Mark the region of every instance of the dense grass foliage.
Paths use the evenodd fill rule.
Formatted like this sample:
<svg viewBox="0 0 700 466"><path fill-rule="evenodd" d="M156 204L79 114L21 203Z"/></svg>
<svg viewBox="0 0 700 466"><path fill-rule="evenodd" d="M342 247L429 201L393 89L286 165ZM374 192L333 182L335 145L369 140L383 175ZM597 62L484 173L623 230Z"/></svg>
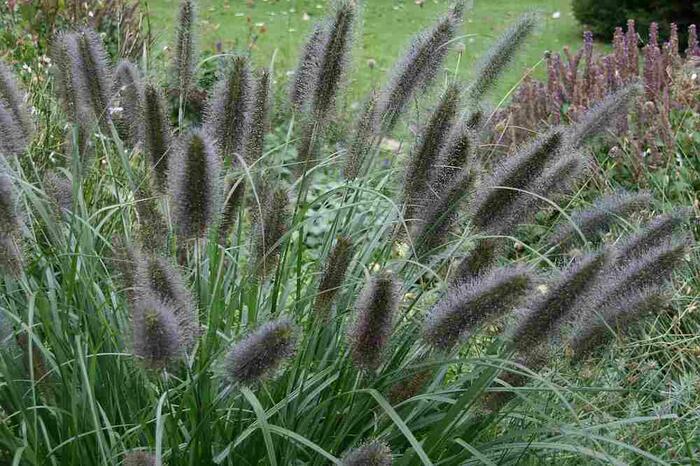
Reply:
<svg viewBox="0 0 700 466"><path fill-rule="evenodd" d="M641 321L686 318L693 304L694 251L684 232L690 209L661 214L653 192L613 192L583 207L581 189L596 175L585 144L610 122L622 119L639 86L623 87L570 127L555 126L498 161L478 150L490 119L479 100L505 70L538 21L530 14L519 19L481 60L473 84L440 74L452 41L461 33L464 4L458 1L429 27L417 33L380 91L372 93L350 129L339 128L339 102L346 87L361 11L352 0L338 0L310 35L296 72L307 79L289 90L295 104L274 110L269 70L253 70L249 58L231 53L201 108L190 105L196 79L196 10L191 0L182 0L171 74L145 77L137 65L121 61L114 71L98 35L86 28L55 36L50 77L31 81L26 97L8 68L0 70L0 134L5 135L0 176L0 337L1 460L13 464L252 464L428 465L629 462L667 464L692 457L698 447L685 402L658 413L649 400L665 396L660 382L637 389L613 387L604 377L568 379L568 373L588 373L600 361L628 354L620 339L634 337ZM381 147L414 106L420 109L415 141L395 161ZM608 396L630 398L639 403L636 412L603 405ZM677 442L678 449L659 450L659 437ZM283 128L268 129L272 118L285 119ZM679 371L662 369L655 373L675 377ZM436 87L441 97L425 105Z"/></svg>

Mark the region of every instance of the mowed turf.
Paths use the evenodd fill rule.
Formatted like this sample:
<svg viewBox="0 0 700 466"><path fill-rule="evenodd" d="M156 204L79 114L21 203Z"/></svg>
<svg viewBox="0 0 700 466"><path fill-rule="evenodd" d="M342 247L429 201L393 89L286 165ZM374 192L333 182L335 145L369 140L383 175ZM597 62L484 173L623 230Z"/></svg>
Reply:
<svg viewBox="0 0 700 466"><path fill-rule="evenodd" d="M301 0L199 0L198 5L198 27L202 38L198 46L204 57L216 52L218 46L224 52L250 52L253 62L259 66L273 66L276 80L284 82L295 66L299 50L312 25L323 16L330 2ZM493 93L492 99L496 104L532 67L537 76L543 76L542 56L545 50L560 50L564 45L579 46L581 29L572 15L569 0L475 0L471 8L466 14L459 43L453 45L454 50L445 65L444 76L448 77L456 72L464 79L468 79L475 63L497 36L524 12L535 12L539 14L540 24L535 34L529 39L507 74ZM346 103L356 102L370 89L383 83L383 77L407 45L412 35L427 26L452 3L444 0L364 0L363 21L357 30L353 62L354 67ZM157 49L169 55L168 47L172 41L179 0L149 0L148 5L152 14L152 29L156 37ZM463 44L463 55L458 53Z"/></svg>

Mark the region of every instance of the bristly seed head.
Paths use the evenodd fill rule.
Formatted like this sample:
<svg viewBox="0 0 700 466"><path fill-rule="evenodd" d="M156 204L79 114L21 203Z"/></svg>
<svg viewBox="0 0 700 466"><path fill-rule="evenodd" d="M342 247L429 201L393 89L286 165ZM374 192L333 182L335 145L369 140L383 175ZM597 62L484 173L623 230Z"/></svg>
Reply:
<svg viewBox="0 0 700 466"><path fill-rule="evenodd" d="M485 275L481 275L468 282L463 283L448 290L446 296L437 303L430 312L426 321L424 331L424 338L432 346L445 351L449 350L457 344L459 340L469 337L481 324L504 316L522 301L532 288L534 279L533 274L527 267L500 267Z"/></svg>
<svg viewBox="0 0 700 466"><path fill-rule="evenodd" d="M134 64L127 60L121 60L114 73L114 78L113 93L115 97L114 105L123 109L120 117L121 127L125 128L126 139L132 146L143 139L142 135L143 131L143 123L141 120L143 113L142 107L143 101L143 85L138 68Z"/></svg>
<svg viewBox="0 0 700 466"><path fill-rule="evenodd" d="M201 131L196 130L188 134L181 140L177 151L171 158L168 172L171 198L173 202L173 218L179 233L183 238L200 238L206 235L208 229L214 222L218 213L221 190L221 163L212 146L206 134Z"/></svg>
<svg viewBox="0 0 700 466"><path fill-rule="evenodd" d="M382 362L382 357L392 331L395 316L399 306L399 284L391 272L384 270L374 275L367 284L356 301L356 318L353 326L349 333L349 339L352 358L355 366L362 370L376 370Z"/></svg>
<svg viewBox="0 0 700 466"><path fill-rule="evenodd" d="M11 177L8 173L0 173L0 233L9 234L14 234L20 232L22 225L22 219L18 207L18 201L14 184Z"/></svg>
<svg viewBox="0 0 700 466"><path fill-rule="evenodd" d="M123 466L156 466L156 458L153 454L143 451L132 451L128 452L124 455Z"/></svg>
<svg viewBox="0 0 700 466"><path fill-rule="evenodd" d="M132 303L133 350L135 355L143 359L148 368L163 368L183 355L184 351L181 335L173 308L164 302L148 295L142 295Z"/></svg>
<svg viewBox="0 0 700 466"><path fill-rule="evenodd" d="M143 124L143 137L144 149L153 171L155 184L160 191L164 190L167 184L169 160L172 143L170 124L167 117L167 108L162 94L158 86L153 83L147 83L144 88L143 115L140 120Z"/></svg>
<svg viewBox="0 0 700 466"><path fill-rule="evenodd" d="M654 217L641 231L624 241L616 247L616 252L615 259L618 264L627 264L636 257L656 248L672 239L673 235L683 224L687 222L693 212L689 207L685 209L676 209L671 212Z"/></svg>
<svg viewBox="0 0 700 466"><path fill-rule="evenodd" d="M229 176L226 180L224 194L224 206L222 211L219 236L220 244L225 244L226 240L233 228L237 219L238 213L243 203L245 196L246 181L244 177L234 178Z"/></svg>
<svg viewBox="0 0 700 466"><path fill-rule="evenodd" d="M249 166L262 158L264 149L264 138L269 126L270 110L270 73L266 70L262 69L258 71L255 90L250 111L250 115L246 131L244 157L246 162Z"/></svg>
<svg viewBox="0 0 700 466"><path fill-rule="evenodd" d="M138 215L138 233L139 239L145 250L155 252L162 250L166 242L168 234L168 229L163 216L158 209L157 200L152 191L148 180L144 180L137 189L135 195L135 208Z"/></svg>
<svg viewBox="0 0 700 466"><path fill-rule="evenodd" d="M289 100L292 106L296 110L301 110L308 102L315 82L317 81L323 44L327 43L327 26L325 22L321 22L314 25L311 33L308 37L302 50L297 67L294 73L294 78L290 85L289 96Z"/></svg>
<svg viewBox="0 0 700 466"><path fill-rule="evenodd" d="M276 265L280 251L282 238L287 232L290 215L289 210L289 197L285 188L271 189L270 185L264 189L260 207L263 216L258 216L254 230L255 237L254 256L256 272L260 277L266 277Z"/></svg>
<svg viewBox="0 0 700 466"><path fill-rule="evenodd" d="M496 265L498 257L498 244L496 239L490 238L478 239L471 251L465 256L459 264L452 279L452 285L458 285L468 282L483 274L487 273Z"/></svg>
<svg viewBox="0 0 700 466"><path fill-rule="evenodd" d="M373 144L373 136L376 132L376 109L378 94L374 91L370 93L363 110L356 122L351 141L347 150L346 161L343 173L346 180L355 180L359 175L365 160L372 148Z"/></svg>
<svg viewBox="0 0 700 466"><path fill-rule="evenodd" d="M84 28L76 33L80 58L79 62L82 67L83 78L82 83L87 87L83 90L79 89L80 92L84 93L91 104L95 115L100 123L105 128L110 119L110 106L112 83L112 79L108 56L104 48L102 40L97 32L89 28Z"/></svg>
<svg viewBox="0 0 700 466"><path fill-rule="evenodd" d="M73 205L73 190L72 181L64 174L57 171L49 171L44 175L43 184L44 191L48 198L53 204L56 209L59 216L65 212L70 212Z"/></svg>
<svg viewBox="0 0 700 466"><path fill-rule="evenodd" d="M195 23L195 6L193 0L181 0L179 10L177 26L174 61L174 70L177 81L176 84L182 98L187 95L193 83L195 66L194 62L195 58L195 50L194 35L193 31Z"/></svg>
<svg viewBox="0 0 700 466"><path fill-rule="evenodd" d="M340 290L343 284L346 272L352 259L354 252L354 248L351 238L347 236L339 236L334 247L329 253L318 289L318 293L314 305L314 309L321 319L327 318L335 297Z"/></svg>
<svg viewBox="0 0 700 466"><path fill-rule="evenodd" d="M342 466L391 466L392 462L392 454L390 449L385 443L375 440L349 451L342 457L341 462Z"/></svg>
<svg viewBox="0 0 700 466"><path fill-rule="evenodd" d="M2 125L0 129L3 139L3 145L7 145L10 134L6 134L5 127L5 120L12 121L14 126L19 130L17 135L13 136L19 143L11 151L4 147L2 149L3 154L12 154L17 155L22 152L28 143L34 131L34 125L27 107L27 96L19 87L11 70L4 62L0 61L0 105L8 114L8 118L2 117Z"/></svg>
<svg viewBox="0 0 700 466"><path fill-rule="evenodd" d="M4 233L0 232L0 271L1 271L13 277L18 277L21 275L24 268L24 256L21 247L21 240L18 235Z"/></svg>
<svg viewBox="0 0 700 466"><path fill-rule="evenodd" d="M227 380L231 383L238 383L249 386L256 384L273 375L283 362L294 355L297 342L296 329L290 320L282 319L276 321L268 322L235 344L226 357L224 364L224 368Z"/></svg>

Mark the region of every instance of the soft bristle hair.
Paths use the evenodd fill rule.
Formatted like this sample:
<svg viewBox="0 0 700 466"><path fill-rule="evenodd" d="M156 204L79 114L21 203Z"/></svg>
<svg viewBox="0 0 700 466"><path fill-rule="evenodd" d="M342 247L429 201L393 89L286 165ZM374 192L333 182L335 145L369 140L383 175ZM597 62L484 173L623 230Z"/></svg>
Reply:
<svg viewBox="0 0 700 466"><path fill-rule="evenodd" d="M18 235L5 233L0 232L0 271L12 277L18 277L21 275L24 268L24 256L21 247L21 241Z"/></svg>
<svg viewBox="0 0 700 466"><path fill-rule="evenodd" d="M518 19L512 26L503 33L499 39L489 50L479 64L473 82L470 87L468 93L470 100L475 101L479 100L490 90L491 90L504 71L512 61L519 48L523 46L527 37L531 34L535 27L536 23L536 17L532 14L525 14Z"/></svg>
<svg viewBox="0 0 700 466"><path fill-rule="evenodd" d="M138 237L145 250L155 252L163 249L167 239L168 233L168 229L164 217L158 209L156 199L147 180L139 186L135 195L135 208L138 215Z"/></svg>
<svg viewBox="0 0 700 466"><path fill-rule="evenodd" d="M266 323L235 344L225 358L224 368L227 379L231 383L237 383L248 386L254 385L273 375L283 362L294 355L297 343L296 328L290 320L282 319Z"/></svg>
<svg viewBox="0 0 700 466"><path fill-rule="evenodd" d="M430 311L424 327L424 339L432 346L445 351L449 350L457 344L460 339L467 338L481 325L505 315L521 302L532 289L534 279L532 271L523 267L500 267L487 274L479 276L472 280L449 289L447 293Z"/></svg>
<svg viewBox="0 0 700 466"><path fill-rule="evenodd" d="M133 285L138 300L141 296L152 297L164 303L171 309L175 319L183 348L190 349L194 343L199 333L199 323L193 296L187 288L181 273L176 267L163 257L146 252L142 253L133 251L131 260L136 260L133 272Z"/></svg>
<svg viewBox="0 0 700 466"><path fill-rule="evenodd" d="M143 115L142 105L143 101L143 85L138 68L134 64L127 60L121 60L115 70L113 91L116 98L116 102L122 110L121 115L121 120L126 131L126 139L132 146L142 140L143 124L141 118Z"/></svg>
<svg viewBox="0 0 700 466"><path fill-rule="evenodd" d="M183 343L174 309L167 303L148 295L140 295L132 304L131 316L132 320L133 346L133 351L135 355L143 359L146 366L155 369L164 367L175 361L184 354Z"/></svg>
<svg viewBox="0 0 700 466"><path fill-rule="evenodd" d="M405 206L405 217L409 220L413 218L417 211L424 207L428 193L430 177L437 164L438 154L446 139L452 126L459 105L460 89L458 85L454 84L448 87L443 94L408 161L404 178L403 195Z"/></svg>
<svg viewBox="0 0 700 466"><path fill-rule="evenodd" d="M245 134L245 144L244 157L247 164L251 165L262 158L264 149L264 138L269 126L271 100L270 97L270 74L266 69L262 69L257 72L257 76L254 95L252 101L252 105L250 109L250 115Z"/></svg>
<svg viewBox="0 0 700 466"><path fill-rule="evenodd" d="M337 0L333 20L329 21L328 29L319 59L318 78L315 84L312 105L312 111L316 118L322 120L330 113L335 104L337 94L343 81L349 61L349 56L352 43L353 26L356 14L355 3L351 0Z"/></svg>
<svg viewBox="0 0 700 466"><path fill-rule="evenodd" d="M629 193L622 190L608 195L598 198L590 208L576 210L570 214L570 219L558 227L548 240L551 245L560 245L560 247L566 247L581 239L581 234L588 240L595 239L599 234L607 231L619 218L649 206L652 200L652 195L648 192Z"/></svg>
<svg viewBox="0 0 700 466"><path fill-rule="evenodd" d="M384 131L390 131L398 121L407 104L413 95L428 88L438 73L449 50L449 42L453 39L462 20L464 7L464 2L460 0L437 23L427 30L421 32L413 38L412 42L405 54L396 64L389 82L382 92L378 106L378 111Z"/></svg>
<svg viewBox="0 0 700 466"><path fill-rule="evenodd" d="M23 134L22 130L15 118L10 108L7 108L5 103L0 100L0 156L18 156L23 153L27 145L27 141Z"/></svg>
<svg viewBox="0 0 700 466"><path fill-rule="evenodd" d="M394 319L399 307L399 284L391 272L384 270L375 274L365 286L355 304L356 314L355 321L348 335L352 359L357 368L368 371L377 369L381 363L393 327Z"/></svg>
<svg viewBox="0 0 700 466"><path fill-rule="evenodd" d="M254 231L255 237L254 256L256 263L256 272L261 277L266 277L275 266L279 257L282 237L286 234L290 217L289 208L289 198L286 188L272 189L268 187L261 201L262 216L256 222Z"/></svg>
<svg viewBox="0 0 700 466"><path fill-rule="evenodd" d="M78 38L75 33L59 32L52 40L51 49L52 69L54 73L54 84L67 117L71 123L87 128L94 123L95 116L89 99L85 92L87 85L84 81L83 69Z"/></svg>
<svg viewBox="0 0 700 466"><path fill-rule="evenodd" d="M10 68L2 61L0 61L0 101L9 111L12 115L14 120L21 131L22 137L24 141L29 141L34 131L34 125L27 107L27 96L17 83L14 75Z"/></svg>
<svg viewBox="0 0 700 466"><path fill-rule="evenodd" d="M233 59L229 69L218 81L213 91L208 106L204 126L206 131L214 140L221 158L225 160L231 159L235 165L238 161L238 157L244 157L244 141L247 115L250 109L251 95L251 77L247 58L239 56Z"/></svg>
<svg viewBox="0 0 700 466"><path fill-rule="evenodd" d="M652 287L636 291L631 294L611 301L604 306L588 313L577 322L569 339L567 345L571 350L574 360L582 360L597 348L602 346L615 335L615 329L624 332L647 314L660 310L667 302L667 295L657 287Z"/></svg>
<svg viewBox="0 0 700 466"><path fill-rule="evenodd" d="M103 126L110 120L110 104L112 84L112 79L108 56L104 48L102 40L97 32L89 28L84 28L77 32L78 47L83 76L82 83L87 87L79 92L85 93L92 106L94 114Z"/></svg>
<svg viewBox="0 0 700 466"><path fill-rule="evenodd" d="M314 84L318 78L318 73L323 44L327 42L327 26L325 22L314 24L312 31L309 35L301 52L298 64L294 73L294 77L290 85L289 94L289 101L294 109L299 110L306 106L310 98Z"/></svg>
<svg viewBox="0 0 700 466"><path fill-rule="evenodd" d="M181 0L177 20L177 29L175 41L175 50L173 66L176 79L176 85L182 98L187 95L193 83L195 67L195 40L194 36L195 14L195 6L193 0Z"/></svg>
<svg viewBox="0 0 700 466"><path fill-rule="evenodd" d="M391 466L392 462L392 454L390 448L383 442L375 440L366 443L357 448L348 451L341 459L341 466Z"/></svg>
<svg viewBox="0 0 700 466"><path fill-rule="evenodd" d="M143 451L133 451L125 453L123 462L123 466L156 466L156 456L150 453Z"/></svg>
<svg viewBox="0 0 700 466"><path fill-rule="evenodd" d="M457 285L468 282L483 274L487 273L496 265L499 254L499 250L497 240L492 238L482 238L477 241L472 249L460 262L452 278L452 284Z"/></svg>
<svg viewBox="0 0 700 466"><path fill-rule="evenodd" d="M373 145L373 136L376 132L376 108L378 95L376 92L372 92L366 102L363 111L359 116L355 124L355 128L347 150L346 160L343 174L346 180L354 180L359 176L365 160L372 149Z"/></svg>
<svg viewBox="0 0 700 466"><path fill-rule="evenodd" d="M318 293L313 306L314 310L321 319L326 319L328 315L336 295L340 290L343 284L346 272L352 259L354 252L354 247L351 238L346 236L338 236L336 243L328 255L322 276L318 288Z"/></svg>
<svg viewBox="0 0 700 466"><path fill-rule="evenodd" d="M393 406L394 406L418 395L421 391L431 379L433 376L433 371L430 369L422 369L424 370L412 371L409 376L404 376L393 385L391 387L388 392L388 399Z"/></svg>
<svg viewBox="0 0 700 466"><path fill-rule="evenodd" d="M221 162L207 136L203 131L195 130L184 136L180 143L177 151L170 159L168 172L173 219L179 234L184 238L200 238L206 235L208 229L216 219L221 192L220 186L221 182Z"/></svg>
<svg viewBox="0 0 700 466"><path fill-rule="evenodd" d="M73 205L73 192L72 181L64 174L57 171L49 171L44 175L43 182L44 191L50 201L56 209L59 215L65 212L70 212Z"/></svg>
<svg viewBox="0 0 700 466"><path fill-rule="evenodd" d="M545 168L558 154L562 146L563 130L558 128L542 136L508 159L503 165L496 169L493 175L482 182L471 208L472 214L472 222L477 229L483 231L499 231L503 212L507 210L520 193L512 188L523 190L531 183L540 176Z"/></svg>
<svg viewBox="0 0 700 466"><path fill-rule="evenodd" d="M616 246L616 255L615 260L619 263L625 264L637 257L649 251L658 247L672 238L674 234L683 224L687 222L691 214L691 209L680 209L654 217L641 231Z"/></svg>
<svg viewBox="0 0 700 466"><path fill-rule="evenodd" d="M588 110L584 115L568 134L566 143L575 147L583 144L591 137L611 127L616 118L626 117L627 110L632 101L642 93L642 86L634 82L614 92Z"/></svg>
<svg viewBox="0 0 700 466"><path fill-rule="evenodd" d="M469 167L473 161L475 152L478 142L476 135L471 127L464 120L454 125L445 143L440 151L437 163L431 175L431 184L434 186L443 186L449 184L453 179L457 175L464 169Z"/></svg>
<svg viewBox="0 0 700 466"><path fill-rule="evenodd" d="M220 244L224 244L232 230L236 222L239 211L245 198L245 191L246 185L245 178L241 177L239 178L227 177L224 194L224 200L221 218L219 236L220 240Z"/></svg>
<svg viewBox="0 0 700 466"><path fill-rule="evenodd" d="M171 128L167 115L167 108L162 94L158 86L153 83L147 83L144 88L143 115L140 120L143 124L143 140L144 150L149 160L154 177L156 187L162 192L167 186L169 159L172 148Z"/></svg>
<svg viewBox="0 0 700 466"><path fill-rule="evenodd" d="M11 234L18 233L22 226L22 220L18 206L18 200L14 184L11 175L0 171L0 233ZM0 170L4 170L1 166Z"/></svg>
<svg viewBox="0 0 700 466"><path fill-rule="evenodd" d="M446 243L448 236L453 228L459 214L461 206L469 195L474 185L476 176L470 170L466 170L461 173L446 187L441 190L438 198L431 198L426 202L424 210L419 216L414 243L420 256L435 251Z"/></svg>
<svg viewBox="0 0 700 466"><path fill-rule="evenodd" d="M515 348L524 353L547 342L552 333L567 313L571 313L577 301L585 297L587 292L598 282L602 273L609 262L609 255L607 250L597 254L584 257L576 261L565 269L560 277L547 284L546 291L532 298L520 315L511 335L511 340Z"/></svg>

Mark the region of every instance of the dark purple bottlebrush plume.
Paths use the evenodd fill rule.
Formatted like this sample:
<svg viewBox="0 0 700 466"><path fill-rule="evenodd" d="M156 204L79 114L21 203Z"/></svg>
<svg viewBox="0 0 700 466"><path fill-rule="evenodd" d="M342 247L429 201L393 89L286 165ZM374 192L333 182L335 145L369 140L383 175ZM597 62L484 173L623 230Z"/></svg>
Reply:
<svg viewBox="0 0 700 466"><path fill-rule="evenodd" d="M244 157L247 164L251 165L262 158L264 149L264 138L269 126L271 100L270 97L270 73L266 70L262 69L258 71L249 119L245 132Z"/></svg>
<svg viewBox="0 0 700 466"><path fill-rule="evenodd" d="M357 448L348 451L341 459L342 466L392 466L392 454L390 449L385 443L375 440L366 443Z"/></svg>
<svg viewBox="0 0 700 466"><path fill-rule="evenodd" d="M512 156L502 165L494 170L494 174L482 182L471 207L473 225L479 230L499 232L502 228L503 213L507 211L517 197L524 194L513 189L526 190L529 185L540 176L547 165L558 156L562 147L564 132L562 128L555 128Z"/></svg>
<svg viewBox="0 0 700 466"><path fill-rule="evenodd" d="M173 69L176 79L175 84L180 92L181 100L185 98L193 84L195 69L195 39L194 35L195 17L195 6L193 0L181 0L177 19L175 44L173 62Z"/></svg>
<svg viewBox="0 0 700 466"><path fill-rule="evenodd" d="M0 172L0 233L9 234L14 234L20 232L22 225L22 217L18 208L18 201L14 183L10 174ZM0 171L4 169L0 167Z"/></svg>
<svg viewBox="0 0 700 466"><path fill-rule="evenodd" d="M238 162L238 157L244 157L244 144L247 116L250 109L252 84L247 57L239 56L233 59L230 67L217 83L209 100L204 126L207 133L213 138L219 153L220 158L226 160L232 160L234 164Z"/></svg>
<svg viewBox="0 0 700 466"><path fill-rule="evenodd" d="M462 206L469 196L475 183L476 175L471 171L465 170L460 174L438 193L438 197L429 198L425 203L424 207L418 216L419 220L415 226L414 241L415 248L421 256L434 252L446 243L449 235L457 220Z"/></svg>
<svg viewBox="0 0 700 466"><path fill-rule="evenodd" d="M324 127L314 120L306 117L301 124L301 134L297 146L297 162L295 168L296 173L301 176L305 173L314 165L318 158L321 142L324 132Z"/></svg>
<svg viewBox="0 0 700 466"><path fill-rule="evenodd" d="M169 162L168 176L173 218L178 234L185 238L200 238L206 235L208 229L217 218L221 193L221 162L207 136L203 131L195 130L183 137Z"/></svg>
<svg viewBox="0 0 700 466"><path fill-rule="evenodd" d="M348 0L337 0L335 8L334 18L328 22L328 28L320 53L318 65L318 76L313 89L312 112L318 120L324 120L334 107L337 95L343 81L347 69L352 41L353 28L356 14L354 1Z"/></svg>
<svg viewBox="0 0 700 466"><path fill-rule="evenodd" d="M113 237L111 242L113 251L109 259L109 263L115 272L115 277L120 286L125 290L128 298L128 302L132 302L136 293L136 286L135 282L140 259L140 253L134 245L130 243L122 236Z"/></svg>
<svg viewBox="0 0 700 466"><path fill-rule="evenodd" d="M686 51L686 55L691 56L700 56L700 47L698 39L697 29L695 24L691 24L688 28L688 45Z"/></svg>
<svg viewBox="0 0 700 466"><path fill-rule="evenodd" d="M609 263L609 254L606 250L597 254L584 257L576 261L562 271L561 276L546 284L546 291L531 298L526 307L520 314L517 322L511 333L511 339L515 348L524 353L546 342L551 335L553 330L557 328L564 317L575 309L578 302L585 297L587 292L598 283L605 268Z"/></svg>
<svg viewBox="0 0 700 466"><path fill-rule="evenodd" d="M89 28L84 28L76 33L80 58L79 62L82 68L84 89L77 89L86 95L86 99L91 103L94 114L102 125L110 120L110 105L112 85L112 78L109 60L102 41L98 33Z"/></svg>
<svg viewBox="0 0 700 466"><path fill-rule="evenodd" d="M566 139L566 143L574 147L582 146L589 138L598 134L604 131L612 126L616 118L626 117L628 107L641 92L643 88L638 84L634 83L628 85L609 95L587 111L572 128L569 132Z"/></svg>
<svg viewBox="0 0 700 466"><path fill-rule="evenodd" d="M164 367L181 357L184 353L183 341L173 307L159 299L142 293L131 304L131 311L133 342L133 351L135 355L143 359L146 366L155 369Z"/></svg>
<svg viewBox="0 0 700 466"><path fill-rule="evenodd" d="M617 263L625 264L649 251L657 248L672 239L673 235L681 226L687 222L692 212L690 208L674 210L674 211L654 217L641 231L625 240L616 246L616 250L615 259Z"/></svg>
<svg viewBox="0 0 700 466"><path fill-rule="evenodd" d="M399 284L393 274L389 271L384 270L374 275L365 286L355 304L356 316L354 323L348 335L353 362L358 369L370 371L377 369L382 362L383 354L390 337L394 321L399 305Z"/></svg>
<svg viewBox="0 0 700 466"><path fill-rule="evenodd" d="M433 195L428 192L431 174L437 165L439 153L447 138L458 110L460 98L460 89L458 85L452 84L444 92L428 123L422 132L419 140L412 152L408 160L404 178L403 193L403 198L405 205L404 217L409 220L414 218L419 210L423 208L428 197Z"/></svg>
<svg viewBox="0 0 700 466"><path fill-rule="evenodd" d="M156 458L153 454L143 451L133 451L125 453L123 462L123 466L156 466Z"/></svg>
<svg viewBox="0 0 700 466"><path fill-rule="evenodd" d="M478 101L491 89L507 67L511 62L517 51L525 42L525 40L531 33L534 29L536 24L536 17L531 14L525 14L518 19L507 31L503 33L499 39L489 50L478 66L473 82L468 91L469 100Z"/></svg>
<svg viewBox="0 0 700 466"><path fill-rule="evenodd" d="M0 232L0 271L10 276L17 277L21 275L24 267L24 258L21 246L21 240L18 235L9 233Z"/></svg>
<svg viewBox="0 0 700 466"><path fill-rule="evenodd" d="M285 188L274 189L268 185L263 192L259 207L261 215L257 215L254 230L254 255L256 273L261 277L266 277L276 265L281 249L281 240L287 232L290 219L288 192Z"/></svg>
<svg viewBox="0 0 700 466"><path fill-rule="evenodd" d="M164 249L168 234L168 229L164 217L158 209L156 197L152 191L148 180L144 180L135 192L135 207L138 217L138 238L143 247L147 251L156 252Z"/></svg>
<svg viewBox="0 0 700 466"><path fill-rule="evenodd" d="M11 109L6 107L4 102L0 101L0 157L4 157L17 156L23 153L27 145L27 141L23 134L22 130L18 123L15 119Z"/></svg>
<svg viewBox="0 0 700 466"><path fill-rule="evenodd" d="M500 267L488 273L449 289L446 294L430 311L424 327L424 339L432 346L445 351L449 350L457 344L459 340L469 337L479 326L507 314L522 301L532 288L534 279L532 271L523 267Z"/></svg>
<svg viewBox="0 0 700 466"><path fill-rule="evenodd" d="M318 77L320 62L324 44L328 41L327 23L322 22L314 25L312 31L308 37L300 54L299 61L290 85L289 94L289 100L294 109L298 110L301 109L308 103Z"/></svg>
<svg viewBox="0 0 700 466"><path fill-rule="evenodd" d="M615 336L615 332L624 332L648 314L660 311L669 299L660 287L653 286L649 288L634 291L617 299L613 299L596 309L590 310L586 315L582 316L574 326L572 334L568 340L567 344L571 351L575 360L581 360Z"/></svg>
<svg viewBox="0 0 700 466"><path fill-rule="evenodd" d="M143 85L140 73L136 65L127 60L121 60L115 70L113 88L114 100L113 105L122 110L116 113L121 116L118 120L119 124L124 130L127 142L134 145L143 139L142 135L144 125L141 119L143 115Z"/></svg>
<svg viewBox="0 0 700 466"><path fill-rule="evenodd" d="M54 73L54 85L63 107L65 113L70 122L86 128L93 124L96 117L89 96L86 91L87 87L85 80L84 71L78 38L76 33L60 32L53 39L51 46L52 69Z"/></svg>
<svg viewBox="0 0 700 466"><path fill-rule="evenodd" d="M150 296L166 304L172 310L177 326L181 344L184 349L191 349L199 333L199 323L193 296L186 286L181 273L176 266L163 257L146 252L140 253L132 250L130 259L136 261L132 270L135 296Z"/></svg>
<svg viewBox="0 0 700 466"><path fill-rule="evenodd" d="M338 236L336 243L328 255L322 276L319 284L317 297L316 297L313 308L321 319L326 319L329 313L336 295L340 290L343 284L347 270L354 254L355 249L351 238L346 236Z"/></svg>
<svg viewBox="0 0 700 466"><path fill-rule="evenodd" d="M53 204L59 216L65 212L70 212L73 205L73 192L72 181L63 173L56 171L49 171L44 175L43 182L43 187L49 201Z"/></svg>
<svg viewBox="0 0 700 466"><path fill-rule="evenodd" d="M478 276L487 273L496 265L499 255L498 241L493 238L483 238L476 241L472 249L460 262L452 278L452 285L459 285L473 280Z"/></svg>
<svg viewBox="0 0 700 466"><path fill-rule="evenodd" d="M0 61L0 104L12 115L12 119L20 130L21 138L26 144L31 138L34 131L34 125L27 107L27 95L18 85L12 71L4 62Z"/></svg>
<svg viewBox="0 0 700 466"><path fill-rule="evenodd" d="M355 128L347 150L345 166L344 165L343 174L346 180L355 180L360 174L366 158L372 149L373 145L373 137L376 132L376 109L378 94L373 91L370 95L366 102L363 110L355 124Z"/></svg>
<svg viewBox="0 0 700 466"><path fill-rule="evenodd" d="M418 395L432 378L433 376L433 371L428 368L410 372L409 375L405 375L390 388L388 394L388 399L393 406L394 406Z"/></svg>
<svg viewBox="0 0 700 466"><path fill-rule="evenodd" d="M226 357L224 364L224 368L227 380L231 383L237 383L248 386L256 384L273 375L283 362L294 355L297 343L296 328L290 320L282 319L266 323L235 344Z"/></svg>
<svg viewBox="0 0 700 466"><path fill-rule="evenodd" d="M245 197L246 182L244 177L236 178L229 177L226 181L224 195L224 200L221 218L219 237L220 239L220 244L225 244L226 240L232 231L238 216L239 211L243 204Z"/></svg>
<svg viewBox="0 0 700 466"><path fill-rule="evenodd" d="M631 193L623 191L619 191L598 198L590 208L575 210L569 217L566 222L561 224L549 238L549 244L567 247L578 241L582 240L581 235L587 240L595 239L599 234L607 231L620 218L640 210L649 206L652 200L652 195L648 192Z"/></svg>
<svg viewBox="0 0 700 466"><path fill-rule="evenodd" d="M470 166L473 161L478 142L476 135L469 122L465 121L461 121L453 127L446 141L440 151L437 163L431 175L431 184L435 190L439 190L441 186L449 185L453 178L457 175L464 169Z"/></svg>
<svg viewBox="0 0 700 466"><path fill-rule="evenodd" d="M167 116L167 109L164 98L158 86L153 83L147 83L144 88L144 96L142 110L143 114L139 121L143 122L143 144L145 152L152 168L156 187L161 191L165 190L167 185L169 161L172 145L171 128Z"/></svg>
<svg viewBox="0 0 700 466"><path fill-rule="evenodd" d="M407 104L413 95L428 88L440 70L443 62L449 50L449 43L454 37L462 20L464 8L464 1L458 0L446 15L441 18L430 28L421 32L413 38L412 42L402 58L396 63L389 82L382 92L378 105L378 114L383 128L387 131L391 130L398 121Z"/></svg>

